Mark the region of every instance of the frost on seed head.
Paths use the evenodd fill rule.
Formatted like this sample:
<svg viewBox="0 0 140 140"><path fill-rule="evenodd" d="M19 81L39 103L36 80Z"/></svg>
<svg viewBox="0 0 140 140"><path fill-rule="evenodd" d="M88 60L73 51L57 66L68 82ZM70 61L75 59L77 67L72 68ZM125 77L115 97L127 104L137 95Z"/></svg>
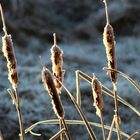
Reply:
<svg viewBox="0 0 140 140"><path fill-rule="evenodd" d="M60 119L64 118L64 109L60 98L58 94L54 83L52 74L51 73L47 68L43 68L41 74L42 76L42 80L45 88L48 92L51 98L52 102L53 109L58 118Z"/></svg>
<svg viewBox="0 0 140 140"><path fill-rule="evenodd" d="M2 51L7 61L8 74L8 78L12 85L13 89L16 89L17 87L18 80L18 76L16 66L16 60L13 47L13 43L11 37L11 35L4 35L6 36L2 37Z"/></svg>
<svg viewBox="0 0 140 140"><path fill-rule="evenodd" d="M101 116L101 110L103 109L103 105L102 92L102 87L100 82L96 77L94 73L92 81L92 90L94 101L94 105L96 109L96 113L100 118Z"/></svg>

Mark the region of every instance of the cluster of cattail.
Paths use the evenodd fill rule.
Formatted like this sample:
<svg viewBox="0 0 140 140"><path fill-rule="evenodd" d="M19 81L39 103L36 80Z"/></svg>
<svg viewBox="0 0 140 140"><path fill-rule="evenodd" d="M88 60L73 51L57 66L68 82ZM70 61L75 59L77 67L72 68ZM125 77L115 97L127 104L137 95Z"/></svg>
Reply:
<svg viewBox="0 0 140 140"><path fill-rule="evenodd" d="M54 44L51 49L51 55L52 69L53 75L58 79L54 79L54 82L56 87L59 94L61 94L62 85L61 83L63 82L63 78L64 72L62 67L63 63L63 57L62 59L63 52L56 43L56 35L55 33L53 34L54 38Z"/></svg>
<svg viewBox="0 0 140 140"><path fill-rule="evenodd" d="M2 38L2 51L7 61L8 73L8 78L11 83L14 90L16 90L18 81L18 78L16 66L16 60L13 47L13 43L12 40L11 35L8 35L7 32L4 18L2 8L0 4L0 8L3 24L3 30L5 34Z"/></svg>
<svg viewBox="0 0 140 140"><path fill-rule="evenodd" d="M103 105L102 90L102 86L100 82L96 77L94 73L92 81L92 89L93 93L92 91L94 100L94 105L96 109L96 113L100 118L101 116L101 110L103 109Z"/></svg>
<svg viewBox="0 0 140 140"><path fill-rule="evenodd" d="M43 67L41 74L42 74L42 80L45 88L48 92L52 100L52 103L54 111L58 117L59 119L63 119L64 117L64 109L61 101L56 88L54 83L54 79L52 74L51 73L48 69Z"/></svg>

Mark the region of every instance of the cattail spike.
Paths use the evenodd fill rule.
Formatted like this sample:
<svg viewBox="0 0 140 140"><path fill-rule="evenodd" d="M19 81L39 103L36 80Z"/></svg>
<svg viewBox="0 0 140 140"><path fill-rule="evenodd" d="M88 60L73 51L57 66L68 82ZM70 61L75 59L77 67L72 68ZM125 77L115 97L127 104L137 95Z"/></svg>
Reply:
<svg viewBox="0 0 140 140"><path fill-rule="evenodd" d="M43 68L41 73L42 77L42 81L46 90L47 90L52 100L52 103L53 109L55 113L59 119L64 119L64 109L60 98L57 92L57 90L54 83L53 77L51 73L47 68Z"/></svg>
<svg viewBox="0 0 140 140"><path fill-rule="evenodd" d="M103 0L103 1L105 5L106 18L106 23L108 26L109 22L109 16L108 11L107 0Z"/></svg>
<svg viewBox="0 0 140 140"><path fill-rule="evenodd" d="M3 30L5 34L6 35L7 35L7 31L6 27L5 20L3 12L2 5L0 3L0 10L2 21L3 26Z"/></svg>
<svg viewBox="0 0 140 140"><path fill-rule="evenodd" d="M103 109L103 105L102 92L102 87L100 81L96 78L95 74L93 74L92 85L92 89L93 93L92 91L94 100L94 105L96 109L96 113L100 118L101 116L101 110Z"/></svg>
<svg viewBox="0 0 140 140"><path fill-rule="evenodd" d="M63 78L64 74L62 66L63 66L63 57L62 59L63 52L60 48L56 43L56 35L55 33L53 34L54 38L54 44L50 50L51 51L51 55L52 69L53 75L58 79L54 79L54 82L56 87L59 94L61 94L62 85L61 83L63 82Z"/></svg>
<svg viewBox="0 0 140 140"><path fill-rule="evenodd" d="M54 45L55 47L57 45L56 40L56 33L53 33Z"/></svg>

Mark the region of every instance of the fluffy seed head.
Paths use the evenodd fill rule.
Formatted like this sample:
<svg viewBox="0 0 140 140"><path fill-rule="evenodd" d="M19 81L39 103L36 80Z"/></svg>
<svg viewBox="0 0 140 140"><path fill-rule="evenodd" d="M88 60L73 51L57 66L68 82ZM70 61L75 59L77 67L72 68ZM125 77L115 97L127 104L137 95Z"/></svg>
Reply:
<svg viewBox="0 0 140 140"><path fill-rule="evenodd" d="M92 84L92 90L94 101L94 105L96 109L96 113L100 118L101 116L101 110L103 109L103 105L102 92L102 87L100 81L95 77L97 76L93 75Z"/></svg>
<svg viewBox="0 0 140 140"><path fill-rule="evenodd" d="M14 53L13 45L11 37L11 35L4 35L6 36L2 37L2 51L7 61L8 74L8 78L11 83L14 90L17 88L18 78L18 76L16 66L16 59Z"/></svg>
<svg viewBox="0 0 140 140"><path fill-rule="evenodd" d="M42 77L42 80L45 88L48 92L52 100L52 103L53 109L58 118L60 119L64 118L64 109L62 103L58 94L54 83L52 74L51 73L47 68L43 68L41 73Z"/></svg>
<svg viewBox="0 0 140 140"><path fill-rule="evenodd" d="M117 68L116 63L115 48L115 39L113 29L111 25L109 24L107 24L104 29L103 38L103 42L105 46L107 58L108 60L108 67L112 69L116 69ZM116 83L117 79L117 74L114 72L110 72L110 77L112 82Z"/></svg>
<svg viewBox="0 0 140 140"><path fill-rule="evenodd" d="M61 93L62 84L61 84L63 81L63 76L64 74L62 66L63 66L63 57L62 59L63 51L59 48L60 47L56 45L56 36L54 33L54 44L51 49L50 52L51 50L51 54L52 68L53 74L57 79L54 80L54 82L58 92Z"/></svg>

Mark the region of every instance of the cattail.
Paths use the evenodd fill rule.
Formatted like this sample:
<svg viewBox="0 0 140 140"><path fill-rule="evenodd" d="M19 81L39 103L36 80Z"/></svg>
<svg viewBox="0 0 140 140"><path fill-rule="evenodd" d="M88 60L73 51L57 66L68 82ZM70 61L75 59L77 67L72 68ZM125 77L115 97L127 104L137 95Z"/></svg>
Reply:
<svg viewBox="0 0 140 140"><path fill-rule="evenodd" d="M11 83L14 90L17 88L18 78L16 66L16 60L13 47L13 43L12 40L11 35L8 35L7 32L4 18L2 8L0 4L0 9L2 18L3 26L3 30L5 34L2 38L2 51L7 61L8 74L8 78Z"/></svg>
<svg viewBox="0 0 140 140"><path fill-rule="evenodd" d="M61 101L59 96L58 95L53 79L53 77L51 73L48 69L43 67L41 74L42 74L42 80L45 88L48 92L52 100L52 103L53 109L55 113L59 119L63 119L64 117L64 109Z"/></svg>
<svg viewBox="0 0 140 140"><path fill-rule="evenodd" d="M54 79L54 82L56 87L59 94L61 93L62 84L61 83L63 82L63 78L64 72L62 67L63 63L63 57L62 59L63 52L56 43L56 35L55 33L53 34L54 38L54 44L51 49L51 55L52 67L53 75L58 79Z"/></svg>
<svg viewBox="0 0 140 140"><path fill-rule="evenodd" d="M108 67L112 69L116 69L117 68L116 63L115 48L115 43L116 45L115 38L113 28L109 23L109 18L107 4L106 0L103 1L105 5L106 17L106 25L104 29L103 38L103 42L105 46L107 58L108 60ZM112 82L116 83L117 81L117 74L114 72L110 72L110 77Z"/></svg>
<svg viewBox="0 0 140 140"><path fill-rule="evenodd" d="M115 39L113 29L111 25L109 24L107 24L104 29L103 37L103 41L106 49L106 53L108 61L108 67L112 69L116 69L116 63L115 48ZM112 81L112 82L116 83L117 79L117 74L114 72L110 72L110 77Z"/></svg>
<svg viewBox="0 0 140 140"><path fill-rule="evenodd" d="M94 105L96 109L96 113L100 118L101 116L101 110L103 109L103 105L102 92L102 87L100 82L96 77L94 73L92 81L92 90L94 101Z"/></svg>

